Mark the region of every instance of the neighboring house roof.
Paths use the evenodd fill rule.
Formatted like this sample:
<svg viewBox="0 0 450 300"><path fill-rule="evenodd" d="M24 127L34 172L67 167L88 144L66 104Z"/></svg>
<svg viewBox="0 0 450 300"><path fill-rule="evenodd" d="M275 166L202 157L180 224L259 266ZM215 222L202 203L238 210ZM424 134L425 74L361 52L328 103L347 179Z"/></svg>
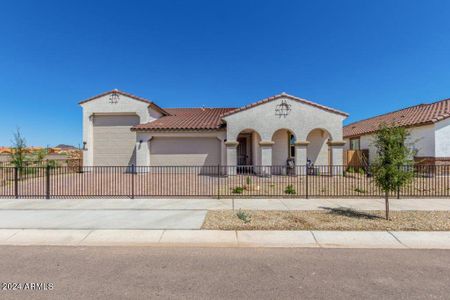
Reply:
<svg viewBox="0 0 450 300"><path fill-rule="evenodd" d="M222 116L221 115L235 109L233 108L167 108L165 109L170 115L162 117L154 121L132 127L132 130L137 131L171 130L216 130L223 127Z"/></svg>
<svg viewBox="0 0 450 300"><path fill-rule="evenodd" d="M62 144L59 144L53 148L57 148L65 150L78 150L78 148L74 146L70 145Z"/></svg>
<svg viewBox="0 0 450 300"><path fill-rule="evenodd" d="M434 123L450 117L450 98L427 104L422 104L406 108L367 119L352 123L343 127L344 138L353 137L376 132L380 125L384 123L388 125L395 124L395 126L414 127Z"/></svg>
<svg viewBox="0 0 450 300"><path fill-rule="evenodd" d="M149 104L149 106L164 115L169 115L169 113L165 110L160 107L153 102L147 99L131 94L116 89L103 93L79 102L80 105L85 103L96 99L107 95L115 92L121 95Z"/></svg>
<svg viewBox="0 0 450 300"><path fill-rule="evenodd" d="M261 105L280 98L286 98L305 104L312 106L334 113L348 117L348 114L344 112L325 106L315 103L311 101L293 96L285 93L282 93L277 95L269 97L242 107L235 109L224 114L222 117L224 117L246 110L252 108L256 106Z"/></svg>

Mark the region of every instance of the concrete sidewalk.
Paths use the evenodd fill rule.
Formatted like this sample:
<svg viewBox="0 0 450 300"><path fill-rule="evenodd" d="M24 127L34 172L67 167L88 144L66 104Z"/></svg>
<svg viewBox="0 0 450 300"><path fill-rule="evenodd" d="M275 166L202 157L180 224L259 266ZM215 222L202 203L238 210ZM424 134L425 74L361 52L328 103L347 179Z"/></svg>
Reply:
<svg viewBox="0 0 450 300"><path fill-rule="evenodd" d="M320 210L326 207L331 208L345 207L360 210L384 210L384 200L379 198L369 199L334 199L330 198L312 199L299 199L289 198L267 199L246 198L230 199L198 198L192 198L176 199L172 198L166 199L105 199L53 199L49 200L41 199L4 199L0 200L0 211L5 210L130 210L209 210L232 209L267 210ZM411 199L391 199L390 204L391 210L413 210L436 211L450 210L450 198L415 198Z"/></svg>
<svg viewBox="0 0 450 300"><path fill-rule="evenodd" d="M208 210L235 209L262 210L317 210L343 207L361 210L384 210L384 202L380 199L53 199L49 200L9 199L0 201L0 229L87 229L91 230L102 229L133 229L137 230L178 229L186 230L191 229L200 229L204 221ZM450 210L450 199L391 199L391 210Z"/></svg>
<svg viewBox="0 0 450 300"><path fill-rule="evenodd" d="M383 248L406 249L450 249L450 232L421 232L357 231L225 231L203 230L32 230L21 230L5 229L0 231L0 245L13 245L82 246L154 246L207 247L301 247L324 248Z"/></svg>

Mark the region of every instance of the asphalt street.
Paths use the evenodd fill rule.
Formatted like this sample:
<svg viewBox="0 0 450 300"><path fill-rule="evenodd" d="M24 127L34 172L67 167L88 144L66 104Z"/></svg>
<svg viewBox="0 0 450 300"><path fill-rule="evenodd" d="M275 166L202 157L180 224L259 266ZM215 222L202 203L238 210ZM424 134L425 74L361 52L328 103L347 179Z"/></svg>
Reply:
<svg viewBox="0 0 450 300"><path fill-rule="evenodd" d="M5 299L90 299L149 299L153 298L228 299L281 299L285 298L344 299L417 299L448 298L450 294L450 250L404 250L257 248L171 248L137 247L27 247L0 246L0 276L2 284L0 298ZM31 283L41 283L40 287L52 288L45 290L30 290Z"/></svg>

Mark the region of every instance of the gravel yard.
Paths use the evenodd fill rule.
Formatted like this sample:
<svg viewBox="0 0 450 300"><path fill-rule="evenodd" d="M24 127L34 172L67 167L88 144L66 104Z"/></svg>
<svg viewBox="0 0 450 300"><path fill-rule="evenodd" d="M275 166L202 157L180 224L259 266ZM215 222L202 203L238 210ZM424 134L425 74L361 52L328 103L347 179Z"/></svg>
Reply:
<svg viewBox="0 0 450 300"><path fill-rule="evenodd" d="M424 211L390 211L391 220L388 221L384 219L385 214L384 211L368 211L362 212L349 209L328 209L321 211L235 211L231 210L219 211L209 211L201 229L220 230L353 230L377 231L382 230L409 231L446 231L450 230L450 212L446 211L436 211L432 212ZM241 219L237 216L240 212Z"/></svg>

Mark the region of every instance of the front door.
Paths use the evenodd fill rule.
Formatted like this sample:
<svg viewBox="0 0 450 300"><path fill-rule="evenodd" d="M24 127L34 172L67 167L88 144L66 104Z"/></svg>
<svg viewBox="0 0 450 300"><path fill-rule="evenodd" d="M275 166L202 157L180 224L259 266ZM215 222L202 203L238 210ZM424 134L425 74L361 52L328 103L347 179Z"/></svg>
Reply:
<svg viewBox="0 0 450 300"><path fill-rule="evenodd" d="M238 158L237 156L238 165L248 165L249 163L248 159L247 146L247 137L240 137L236 140L238 141L237 152Z"/></svg>

